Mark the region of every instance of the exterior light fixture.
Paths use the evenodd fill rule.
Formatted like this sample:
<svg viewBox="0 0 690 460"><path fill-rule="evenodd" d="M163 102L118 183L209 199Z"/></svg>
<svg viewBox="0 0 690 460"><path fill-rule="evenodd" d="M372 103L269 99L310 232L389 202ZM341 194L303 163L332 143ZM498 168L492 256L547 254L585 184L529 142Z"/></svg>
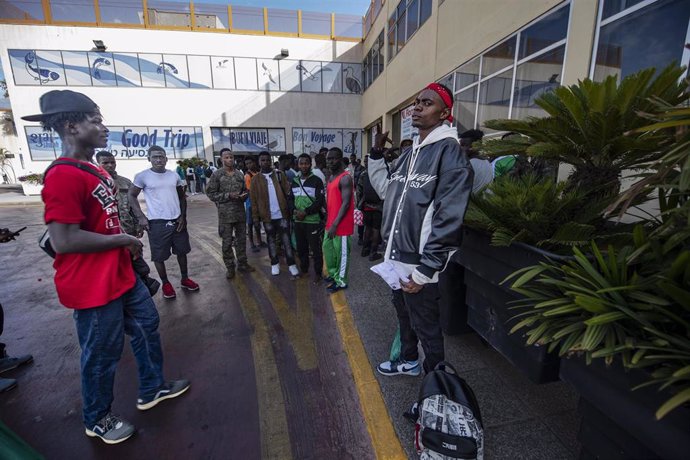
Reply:
<svg viewBox="0 0 690 460"><path fill-rule="evenodd" d="M99 51L97 52L102 52L106 51L107 47L106 46L102 40L93 40L94 46L95 44L94 50Z"/></svg>

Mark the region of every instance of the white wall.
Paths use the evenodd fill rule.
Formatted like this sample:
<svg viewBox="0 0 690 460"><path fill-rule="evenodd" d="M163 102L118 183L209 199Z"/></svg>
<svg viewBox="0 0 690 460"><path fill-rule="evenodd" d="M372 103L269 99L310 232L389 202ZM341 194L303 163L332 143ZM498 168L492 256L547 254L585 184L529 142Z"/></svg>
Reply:
<svg viewBox="0 0 690 460"><path fill-rule="evenodd" d="M212 159L212 141L210 127L285 128L287 151L292 151L292 128L361 128L361 95L343 94L174 88L71 87L91 97L100 107L107 124L114 126L202 126L206 158ZM65 89L65 86L15 86L7 49L63 50L90 51L93 46L92 39L102 40L111 52L141 52L252 57L273 59L284 47L290 51L289 59L299 59L362 63L361 43L310 39L180 31L165 31L130 29L17 25L0 25L0 55L19 135L14 153L23 154L25 167L21 168L17 157L14 166L18 176L29 171L40 173L49 163L31 161L23 127L36 124L22 121L19 116L40 112L38 102L40 95L52 89ZM148 163L142 160L120 160L118 168L121 175L130 176L147 167ZM12 140L0 138L0 146L11 145Z"/></svg>

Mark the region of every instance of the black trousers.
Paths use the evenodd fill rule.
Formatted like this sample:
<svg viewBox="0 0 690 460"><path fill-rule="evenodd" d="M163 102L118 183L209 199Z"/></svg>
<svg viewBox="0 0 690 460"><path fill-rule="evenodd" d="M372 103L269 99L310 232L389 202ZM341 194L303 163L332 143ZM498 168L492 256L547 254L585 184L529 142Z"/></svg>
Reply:
<svg viewBox="0 0 690 460"><path fill-rule="evenodd" d="M440 292L437 283L428 283L418 293L414 294L403 293L404 302L408 310L412 326L422 346L425 356L425 360L423 366L426 373L432 371L438 363L444 360L444 339L440 319ZM402 329L401 331L401 341L402 339Z"/></svg>
<svg viewBox="0 0 690 460"><path fill-rule="evenodd" d="M411 324L409 312L404 299L402 290L392 290L392 302L397 314L400 329L401 351L400 357L407 361L416 361L418 358L418 338Z"/></svg>
<svg viewBox="0 0 690 460"><path fill-rule="evenodd" d="M309 267L309 254L311 249L313 261L314 274L321 275L323 270L322 239L323 229L320 223L314 223L294 222L294 227L297 250L300 262L300 268L302 273L308 273Z"/></svg>
<svg viewBox="0 0 690 460"><path fill-rule="evenodd" d="M281 243L288 266L295 264L293 250L290 239L290 231L289 222L285 219L276 219L263 223L267 238L269 256L272 265L275 265L279 263L279 259L276 239L280 238Z"/></svg>

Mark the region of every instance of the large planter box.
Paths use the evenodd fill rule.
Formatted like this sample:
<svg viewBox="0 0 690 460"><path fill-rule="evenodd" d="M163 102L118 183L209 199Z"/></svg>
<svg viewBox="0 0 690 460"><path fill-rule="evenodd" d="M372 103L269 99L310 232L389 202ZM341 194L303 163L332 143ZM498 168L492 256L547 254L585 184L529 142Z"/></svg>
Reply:
<svg viewBox="0 0 690 460"><path fill-rule="evenodd" d="M455 255L448 264L445 270L439 274L439 290L441 295L440 304L440 313L442 329L446 335L456 335L473 332L467 323L468 309L466 303L466 290L464 280L464 276L465 268L457 262Z"/></svg>
<svg viewBox="0 0 690 460"><path fill-rule="evenodd" d="M655 386L647 387L632 391L631 388L647 381L647 374L640 370L625 371L620 363L607 367L602 359L594 360L588 367L582 359L563 359L561 366L561 378L575 387L580 394L580 409L582 420L578 436L581 446L580 459L687 459L690 454L690 410L687 406L678 408L659 421L655 419L655 413L659 406L670 397L670 392L659 392Z"/></svg>
<svg viewBox="0 0 690 460"><path fill-rule="evenodd" d="M509 320L518 313L511 308L511 302L520 299L519 295L501 283L508 275L521 268L539 263L549 257L556 259L566 258L521 244L515 244L508 247L491 247L489 235L466 227L463 232L463 242L457 258L465 268L466 303L468 308L468 324L517 368L524 372L534 383L543 383L558 380L559 370L559 359L557 353L547 353L545 347L527 346L525 337L522 333L508 334L514 322Z"/></svg>
<svg viewBox="0 0 690 460"><path fill-rule="evenodd" d="M37 184L25 182L21 182L23 192L25 196L27 196L40 195L42 190L43 186L42 184Z"/></svg>

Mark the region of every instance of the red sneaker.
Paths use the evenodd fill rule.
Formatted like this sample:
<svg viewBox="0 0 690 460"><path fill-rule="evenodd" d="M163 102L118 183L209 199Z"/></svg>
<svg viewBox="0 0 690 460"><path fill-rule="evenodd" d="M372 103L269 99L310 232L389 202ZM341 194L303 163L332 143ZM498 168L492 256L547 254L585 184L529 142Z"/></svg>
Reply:
<svg viewBox="0 0 690 460"><path fill-rule="evenodd" d="M199 290L199 285L191 279L190 278L186 278L186 279L181 280L181 287L184 289L191 291L195 291Z"/></svg>
<svg viewBox="0 0 690 460"><path fill-rule="evenodd" d="M163 284L162 289L162 293L164 298L169 299L173 299L176 297L176 293L171 283L167 282Z"/></svg>

